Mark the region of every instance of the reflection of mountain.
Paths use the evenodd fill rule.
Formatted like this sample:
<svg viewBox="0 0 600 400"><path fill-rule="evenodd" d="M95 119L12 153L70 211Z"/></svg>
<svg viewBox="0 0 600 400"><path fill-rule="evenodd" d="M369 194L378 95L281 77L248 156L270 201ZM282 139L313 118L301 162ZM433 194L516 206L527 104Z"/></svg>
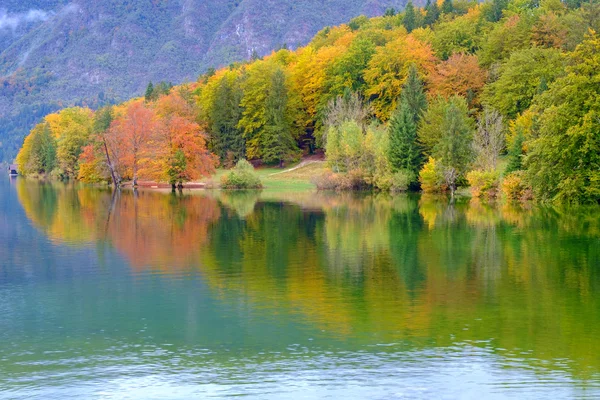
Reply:
<svg viewBox="0 0 600 400"><path fill-rule="evenodd" d="M55 240L73 243L107 241L126 257L136 270L150 267L168 273L186 268L197 270L222 304L244 315L280 316L314 328L325 337L365 343L411 342L421 346L450 346L457 342L487 347L498 353L536 363L543 361L582 375L600 372L600 343L595 339L600 336L600 273L600 224L596 209L571 209L568 213L546 208L525 209L508 205L492 206L462 199L451 205L441 198L304 194L274 198L267 192L259 194L204 192L182 196L149 192L133 193L123 192L113 200L109 191L45 186L19 181L17 191L30 220Z"/></svg>

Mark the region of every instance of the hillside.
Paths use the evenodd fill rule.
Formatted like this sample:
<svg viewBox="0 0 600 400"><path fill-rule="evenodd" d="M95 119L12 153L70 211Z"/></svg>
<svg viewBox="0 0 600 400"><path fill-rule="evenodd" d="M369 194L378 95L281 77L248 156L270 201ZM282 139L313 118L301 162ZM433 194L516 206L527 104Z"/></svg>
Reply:
<svg viewBox="0 0 600 400"><path fill-rule="evenodd" d="M116 102L141 93L149 81L169 81L177 83L194 79L209 67L219 67L237 61L247 60L254 55L263 56L280 47L296 48L307 43L312 36L325 26L346 22L356 15L380 15L389 7L402 8L406 0L307 0L292 2L281 0L128 0L69 1L61 0L6 0L0 7L0 161L13 159L27 131L46 114L64 106L82 104L94 107L107 102Z"/></svg>

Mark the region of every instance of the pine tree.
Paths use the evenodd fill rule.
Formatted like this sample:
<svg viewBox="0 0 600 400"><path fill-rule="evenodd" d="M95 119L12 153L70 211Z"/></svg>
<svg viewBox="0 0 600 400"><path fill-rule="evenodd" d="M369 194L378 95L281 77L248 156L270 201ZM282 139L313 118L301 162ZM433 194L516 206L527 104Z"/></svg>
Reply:
<svg viewBox="0 0 600 400"><path fill-rule="evenodd" d="M223 77L219 83L215 93L215 97L213 106L211 110L210 120L212 121L210 128L211 132L211 150L220 157L222 162L239 160L245 153L245 143L242 131L238 127L242 112L240 104L242 93L238 80L232 80L227 77Z"/></svg>
<svg viewBox="0 0 600 400"><path fill-rule="evenodd" d="M412 171L416 176L421 165L422 161L422 150L417 140L417 127L421 116L427 105L423 87L417 72L416 68L413 64L409 70L409 74L403 88L399 105L396 111L392 116L389 127L390 137L390 146L388 158L394 172L402 169L406 169Z"/></svg>
<svg viewBox="0 0 600 400"><path fill-rule="evenodd" d="M292 132L292 125L287 116L288 91L285 80L285 73L279 68L273 75L269 92L266 102L266 109L267 123L265 127L262 140L263 152L263 161L267 163L279 162L279 166L283 166L284 160L292 156L297 147Z"/></svg>
<svg viewBox="0 0 600 400"><path fill-rule="evenodd" d="M417 17L414 6L413 7L412 1L409 1L406 6L405 9L403 21L403 24L406 29L409 33L417 27Z"/></svg>
<svg viewBox="0 0 600 400"><path fill-rule="evenodd" d="M150 81L146 89L145 96L145 101L148 102L152 100L154 91L154 86L152 82Z"/></svg>
<svg viewBox="0 0 600 400"><path fill-rule="evenodd" d="M417 126L421 116L427 107L427 100L424 92L423 85L418 73L416 66L413 63L409 68L408 75L402 89L401 98L401 102L403 99L407 102L413 116L413 120Z"/></svg>
<svg viewBox="0 0 600 400"><path fill-rule="evenodd" d="M506 168L505 174L508 174L512 172L517 171L522 169L523 151L524 136L522 132L519 131L508 153L508 164Z"/></svg>
<svg viewBox="0 0 600 400"><path fill-rule="evenodd" d="M453 12L454 10L454 8L452 0L444 0L441 7L441 12L444 14L449 14Z"/></svg>
<svg viewBox="0 0 600 400"><path fill-rule="evenodd" d="M435 0L432 2L428 0L425 8L426 12L424 19L424 23L426 26L430 26L435 23L438 19L439 17L440 11Z"/></svg>
<svg viewBox="0 0 600 400"><path fill-rule="evenodd" d="M415 177L419 169L422 161L422 152L417 140L417 126L414 121L414 117L407 102L403 100L400 104L397 111L393 115L389 125L390 139L388 159L392 168L393 172L403 169L409 170L415 173Z"/></svg>

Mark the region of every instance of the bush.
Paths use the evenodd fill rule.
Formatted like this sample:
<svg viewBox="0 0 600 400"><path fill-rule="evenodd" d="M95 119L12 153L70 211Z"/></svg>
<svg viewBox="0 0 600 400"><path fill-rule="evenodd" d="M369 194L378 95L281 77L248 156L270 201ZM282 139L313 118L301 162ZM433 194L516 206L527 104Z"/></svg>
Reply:
<svg viewBox="0 0 600 400"><path fill-rule="evenodd" d="M430 157L427 163L423 167L419 173L419 181L421 185L423 192L430 193L435 192L439 192L443 191L443 178L435 159Z"/></svg>
<svg viewBox="0 0 600 400"><path fill-rule="evenodd" d="M316 186L318 190L336 190L343 191L368 189L369 185L365 181L363 174L360 170L353 170L346 173L335 173L331 171L328 171L321 175L312 179L312 181Z"/></svg>
<svg viewBox="0 0 600 400"><path fill-rule="evenodd" d="M512 200L518 200L522 201L531 200L533 197L533 193L531 188L525 183L523 171L517 171L507 175L502 182L501 188L504 195L507 199Z"/></svg>
<svg viewBox="0 0 600 400"><path fill-rule="evenodd" d="M467 180L469 184L472 195L476 197L496 198L499 193L499 174L495 171L472 170L467 175Z"/></svg>
<svg viewBox="0 0 600 400"><path fill-rule="evenodd" d="M233 170L221 178L221 188L226 189L258 189L263 187L260 179L254 171L254 167L247 161L244 159L240 159Z"/></svg>
<svg viewBox="0 0 600 400"><path fill-rule="evenodd" d="M407 191L410 185L415 182L416 178L415 174L411 171L407 169L401 169L393 175L392 180L391 190L395 192Z"/></svg>

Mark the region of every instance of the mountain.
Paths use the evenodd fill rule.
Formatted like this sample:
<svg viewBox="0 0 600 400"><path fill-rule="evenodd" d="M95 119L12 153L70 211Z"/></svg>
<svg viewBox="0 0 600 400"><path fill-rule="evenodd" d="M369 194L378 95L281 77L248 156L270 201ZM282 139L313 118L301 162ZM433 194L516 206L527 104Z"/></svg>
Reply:
<svg viewBox="0 0 600 400"><path fill-rule="evenodd" d="M185 0L3 0L0 6L0 161L12 160L24 136L39 119L48 113L68 105L87 105L93 108L103 103L119 101L142 93L149 81L169 81L176 83L195 79L209 67L219 67L233 62L246 60L255 55L261 56L283 46L294 48L305 44L323 27L342 23L362 14L369 16L380 15L389 7L402 9L407 0Z"/></svg>

